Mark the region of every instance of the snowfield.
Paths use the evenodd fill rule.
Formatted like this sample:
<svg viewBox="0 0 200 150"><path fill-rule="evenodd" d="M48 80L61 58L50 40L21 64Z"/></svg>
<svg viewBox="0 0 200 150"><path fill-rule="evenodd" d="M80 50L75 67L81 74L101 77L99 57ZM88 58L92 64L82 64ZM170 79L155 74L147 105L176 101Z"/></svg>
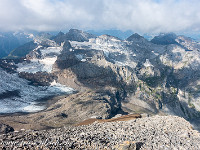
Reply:
<svg viewBox="0 0 200 150"><path fill-rule="evenodd" d="M51 73L50 72L52 71L52 67L56 60L57 60L57 56L61 53L62 49L62 47L50 47L40 50L41 54L41 59L35 58L30 60L31 62L29 63L25 62L17 64L18 68L17 71L20 72L24 72L35 73L40 71L45 72Z"/></svg>
<svg viewBox="0 0 200 150"><path fill-rule="evenodd" d="M49 87L47 86L35 86L29 85L29 81L25 80L26 79L19 78L17 74L10 74L6 72L0 68L0 95L9 91L18 91L18 95L10 95L5 98L0 96L0 113L4 113L25 112L36 112L45 109L45 105L40 105L40 100L44 98L48 98L49 96L53 96L61 94L69 94L73 92L73 89L60 84L55 82L55 80Z"/></svg>

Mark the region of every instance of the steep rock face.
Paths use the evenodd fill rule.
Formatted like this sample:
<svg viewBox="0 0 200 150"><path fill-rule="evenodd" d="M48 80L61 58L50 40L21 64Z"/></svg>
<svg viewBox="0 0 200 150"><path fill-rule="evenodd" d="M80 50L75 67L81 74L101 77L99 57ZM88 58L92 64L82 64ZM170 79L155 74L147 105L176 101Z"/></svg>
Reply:
<svg viewBox="0 0 200 150"><path fill-rule="evenodd" d="M37 85L45 86L49 86L51 82L52 83L56 78L56 76L52 74L49 74L45 72L30 73L24 72L20 72L19 75L19 77L26 79L30 81L31 81L32 84Z"/></svg>
<svg viewBox="0 0 200 150"><path fill-rule="evenodd" d="M84 91L90 89L96 93L105 93L102 95L100 95L97 101L104 99L103 103L100 103L102 106L107 105L105 109L107 109L106 114L105 112L99 117L107 116L106 118L116 114L121 108L121 101L125 95L124 84L120 74L119 68L106 60L104 55L102 51L84 50L85 51L77 50L73 50L73 51L61 54L54 65L54 74L57 74L58 78L57 80L59 83L67 85L76 89L80 91ZM99 109L93 108L93 112L99 113ZM93 103L88 103L88 108ZM85 111L88 112L89 110Z"/></svg>
<svg viewBox="0 0 200 150"><path fill-rule="evenodd" d="M56 36L51 37L51 40L53 40L60 45L61 45L61 43L66 41L65 38L65 34L63 32L59 32Z"/></svg>

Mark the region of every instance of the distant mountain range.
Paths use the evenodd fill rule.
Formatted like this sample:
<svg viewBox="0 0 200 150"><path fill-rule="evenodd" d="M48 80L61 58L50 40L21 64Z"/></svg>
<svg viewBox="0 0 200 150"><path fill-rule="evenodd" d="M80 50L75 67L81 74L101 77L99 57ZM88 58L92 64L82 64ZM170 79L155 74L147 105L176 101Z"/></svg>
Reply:
<svg viewBox="0 0 200 150"><path fill-rule="evenodd" d="M17 32L13 33L9 32L11 33L0 33L0 58L7 56L8 56L9 53L14 49L28 42L33 40L34 36L33 34L29 34L22 32Z"/></svg>
<svg viewBox="0 0 200 150"><path fill-rule="evenodd" d="M31 32L1 32L0 35L0 58L6 57L9 58L15 58L15 55L19 55L19 57L23 57L25 56L23 53L24 50L26 55L30 50L34 48L35 45L33 41L39 39L41 39L53 37L56 35L56 32L45 33L43 32L33 32L29 31ZM104 35L105 34L117 37L123 40L131 36L134 32L132 31L126 31L116 30L112 29L114 30L88 30L87 32L96 36ZM144 34L143 37L149 40L151 40L157 35L155 34ZM196 34L190 34L190 36L198 41L200 39L198 35ZM62 32L60 32L60 34L65 34Z"/></svg>

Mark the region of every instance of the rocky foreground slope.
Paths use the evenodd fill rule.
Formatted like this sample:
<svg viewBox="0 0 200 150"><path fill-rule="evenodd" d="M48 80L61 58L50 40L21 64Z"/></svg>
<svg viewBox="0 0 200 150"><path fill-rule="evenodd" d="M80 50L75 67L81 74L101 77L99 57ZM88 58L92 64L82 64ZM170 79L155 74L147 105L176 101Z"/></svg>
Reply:
<svg viewBox="0 0 200 150"><path fill-rule="evenodd" d="M0 135L0 147L3 148L12 149L17 148L24 149L77 149L132 149L130 150L139 149L141 150L146 149L166 149L195 150L200 149L200 133L197 131L192 129L190 123L182 118L173 116L155 116L153 117L149 117L141 118L133 120L101 123L95 122L93 124L74 127L74 126L41 131L33 131L29 130L16 133L11 133Z"/></svg>

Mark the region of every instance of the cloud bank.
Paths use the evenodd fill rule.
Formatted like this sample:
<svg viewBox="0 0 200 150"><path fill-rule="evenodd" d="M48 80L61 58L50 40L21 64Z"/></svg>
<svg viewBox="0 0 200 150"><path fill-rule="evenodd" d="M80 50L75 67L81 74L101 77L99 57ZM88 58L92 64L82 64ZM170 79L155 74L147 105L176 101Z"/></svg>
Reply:
<svg viewBox="0 0 200 150"><path fill-rule="evenodd" d="M43 31L52 31L67 30L71 28L77 28L86 30L91 29L97 30L100 29L108 29L131 30L142 33L174 32L187 31L200 32L200 0L0 0L0 31L32 30Z"/></svg>

